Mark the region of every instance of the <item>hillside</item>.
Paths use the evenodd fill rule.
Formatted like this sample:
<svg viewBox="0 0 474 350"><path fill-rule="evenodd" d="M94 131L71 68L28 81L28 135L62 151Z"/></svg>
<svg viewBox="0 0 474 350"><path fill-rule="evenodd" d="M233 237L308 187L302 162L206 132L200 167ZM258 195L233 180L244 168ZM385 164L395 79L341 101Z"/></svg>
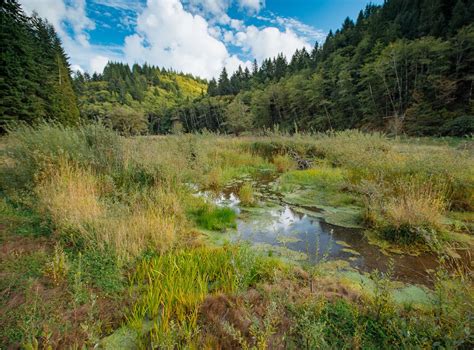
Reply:
<svg viewBox="0 0 474 350"><path fill-rule="evenodd" d="M178 114L189 131L203 128L235 133L273 127L292 132L298 130L319 131L358 128L365 130L378 130L394 134L405 133L412 135L464 135L474 132L474 106L472 97L474 68L474 2L461 0L389 0L382 6L368 5L359 15L355 22L347 18L340 29L330 33L322 45L316 44L312 51L298 50L288 62L283 55L254 64L252 71L240 69L229 77L224 68L219 78L210 81L208 95L187 106L177 106L171 115ZM198 120L194 117L196 109L200 111ZM225 99L213 96L233 96Z"/></svg>
<svg viewBox="0 0 474 350"><path fill-rule="evenodd" d="M87 74L77 72L74 81L75 88L78 94L81 116L87 120L100 120L112 123L118 130L123 132L126 124L131 128L130 133L141 133L148 132L155 133L164 132L170 128L170 120L162 120L163 112L186 101L191 100L203 95L207 89L207 85L205 81L188 74L178 73L145 64L141 66L137 64L133 65L132 69L126 64L109 62L105 68L103 74L95 74L91 77ZM117 126L117 107L120 111L122 126Z"/></svg>

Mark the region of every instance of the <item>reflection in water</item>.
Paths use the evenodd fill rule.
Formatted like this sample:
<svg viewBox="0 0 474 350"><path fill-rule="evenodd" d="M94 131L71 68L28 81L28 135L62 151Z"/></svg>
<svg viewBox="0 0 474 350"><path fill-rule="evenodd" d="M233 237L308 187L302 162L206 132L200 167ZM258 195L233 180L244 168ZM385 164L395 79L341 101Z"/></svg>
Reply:
<svg viewBox="0 0 474 350"><path fill-rule="evenodd" d="M386 255L377 247L369 244L361 230L334 226L323 221L315 210L314 215L308 215L308 207L304 214L289 206L277 204L270 207L245 209L239 207L240 201L234 193L234 188L216 196L209 193L199 193L218 205L230 207L240 215L237 224L237 232L234 237L235 240L244 240L259 244L278 246L306 254L310 263L315 263L323 259L348 261L351 266L362 271L371 271L375 269L386 272L390 261L393 261L393 277L404 282L420 284L431 284L428 271L436 269L437 265L436 257L427 253L416 257L405 255Z"/></svg>

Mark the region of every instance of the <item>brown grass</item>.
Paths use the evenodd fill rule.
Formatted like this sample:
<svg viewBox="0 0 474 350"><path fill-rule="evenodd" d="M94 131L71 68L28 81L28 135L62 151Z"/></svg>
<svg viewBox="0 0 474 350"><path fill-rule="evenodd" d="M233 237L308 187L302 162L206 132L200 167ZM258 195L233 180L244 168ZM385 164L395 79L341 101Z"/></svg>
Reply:
<svg viewBox="0 0 474 350"><path fill-rule="evenodd" d="M56 225L66 230L72 230L84 238L93 245L103 248L110 246L122 257L136 256L142 251L147 248L163 251L172 247L175 243L177 238L186 228L186 221L183 209L175 193L160 187L143 194L138 192L135 198L129 198L129 205L115 206L109 206L105 199L101 197L101 188L106 188L90 170L85 170L64 162L65 163L38 186L36 192L40 200L40 205L50 213Z"/></svg>

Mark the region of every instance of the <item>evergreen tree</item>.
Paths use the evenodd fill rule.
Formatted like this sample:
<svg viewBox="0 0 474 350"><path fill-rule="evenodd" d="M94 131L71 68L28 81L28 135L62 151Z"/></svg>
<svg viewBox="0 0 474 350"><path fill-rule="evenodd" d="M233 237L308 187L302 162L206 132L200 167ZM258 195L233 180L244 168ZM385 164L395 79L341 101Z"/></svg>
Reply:
<svg viewBox="0 0 474 350"><path fill-rule="evenodd" d="M219 77L218 84L218 91L219 95L228 95L232 93L232 89L230 83L227 72L225 67L224 67Z"/></svg>
<svg viewBox="0 0 474 350"><path fill-rule="evenodd" d="M78 123L79 113L75 94L70 76L71 73L67 57L64 52L60 41L53 27L46 21L34 14L31 18L25 16L19 4L13 0L5 0L0 4L1 26L1 51L0 108L1 119L0 124L0 131L4 131L7 122L23 121L31 124L43 118L66 124Z"/></svg>
<svg viewBox="0 0 474 350"><path fill-rule="evenodd" d="M471 15L472 15L467 7L462 0L458 0L455 5L452 12L452 16L449 24L451 32L454 33L460 28L470 23L468 22L472 21L472 19Z"/></svg>
<svg viewBox="0 0 474 350"><path fill-rule="evenodd" d="M214 79L215 78L211 79L208 85L208 87L207 92L209 96L217 96L218 92L218 88L216 80Z"/></svg>

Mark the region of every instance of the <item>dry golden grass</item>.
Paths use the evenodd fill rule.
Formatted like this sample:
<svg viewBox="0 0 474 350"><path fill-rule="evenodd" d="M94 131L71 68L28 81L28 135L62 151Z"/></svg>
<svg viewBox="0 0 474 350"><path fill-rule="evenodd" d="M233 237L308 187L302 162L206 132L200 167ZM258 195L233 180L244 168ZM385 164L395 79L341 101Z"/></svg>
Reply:
<svg viewBox="0 0 474 350"><path fill-rule="evenodd" d="M430 183L419 183L412 181L403 184L396 195L387 199L387 204L383 211L388 222L397 229L404 226L413 227L428 227L436 229L440 229L442 225L442 221L443 215L446 209L446 199L445 192L439 189L435 189Z"/></svg>
<svg viewBox="0 0 474 350"><path fill-rule="evenodd" d="M136 256L148 248L160 251L168 250L176 243L177 239L187 227L185 215L176 193L164 188L157 188L145 194L138 193L129 206L122 205L110 206L101 197L100 188L104 188L95 175L90 171L63 162L61 166L37 187L36 192L40 200L40 205L50 213L53 220L58 227L74 231L91 244L100 248L112 247L120 257L127 258Z"/></svg>
<svg viewBox="0 0 474 350"><path fill-rule="evenodd" d="M251 183L246 183L240 188L239 193L239 198L243 206L251 206L255 204L256 200L254 193L254 189Z"/></svg>
<svg viewBox="0 0 474 350"><path fill-rule="evenodd" d="M52 171L36 189L41 205L49 211L54 221L61 227L73 227L81 231L87 231L86 226L94 222L105 215L105 207L100 203L99 196L99 184L96 177L91 172L72 165L65 161L63 161L59 168Z"/></svg>

